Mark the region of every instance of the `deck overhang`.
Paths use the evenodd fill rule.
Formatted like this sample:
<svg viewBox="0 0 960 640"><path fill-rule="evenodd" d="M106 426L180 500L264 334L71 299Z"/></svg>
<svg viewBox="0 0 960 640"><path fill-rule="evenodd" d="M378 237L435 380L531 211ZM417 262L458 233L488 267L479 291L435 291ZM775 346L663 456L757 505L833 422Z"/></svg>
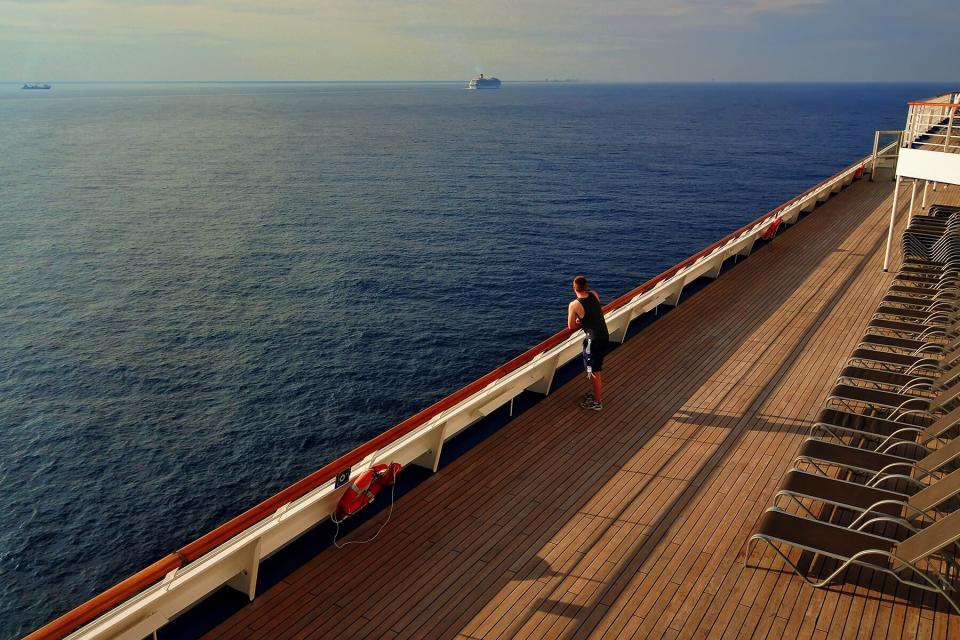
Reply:
<svg viewBox="0 0 960 640"><path fill-rule="evenodd" d="M897 164L896 175L901 178L908 178L955 185L960 185L960 154L945 152L939 150L904 148L900 150Z"/></svg>

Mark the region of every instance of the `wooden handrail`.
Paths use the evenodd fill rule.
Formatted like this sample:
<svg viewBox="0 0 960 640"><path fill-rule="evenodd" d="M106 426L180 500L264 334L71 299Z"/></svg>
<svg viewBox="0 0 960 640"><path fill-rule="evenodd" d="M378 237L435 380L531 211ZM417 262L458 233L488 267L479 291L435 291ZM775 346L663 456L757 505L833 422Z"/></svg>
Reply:
<svg viewBox="0 0 960 640"><path fill-rule="evenodd" d="M960 103L951 103L929 102L909 102L907 106L920 106L943 107L960 107Z"/></svg>
<svg viewBox="0 0 960 640"><path fill-rule="evenodd" d="M112 587L25 637L24 640L53 640L71 633L162 579L169 573L200 557L276 512L280 508L314 490L335 477L337 473L362 461L368 456L396 441L506 375L516 370L573 335L574 330L564 329L516 357L293 484ZM754 227L759 225L848 172L866 164L869 156L852 164L791 199L602 307L605 313L619 309L637 296L652 289L658 284Z"/></svg>

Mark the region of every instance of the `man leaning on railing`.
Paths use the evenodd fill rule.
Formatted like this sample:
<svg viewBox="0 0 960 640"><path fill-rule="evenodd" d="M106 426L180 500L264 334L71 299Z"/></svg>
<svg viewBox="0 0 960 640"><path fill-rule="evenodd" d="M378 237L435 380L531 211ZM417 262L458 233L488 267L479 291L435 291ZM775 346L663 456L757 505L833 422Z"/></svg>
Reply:
<svg viewBox="0 0 960 640"><path fill-rule="evenodd" d="M602 375L603 361L609 346L609 335L598 293L589 289L586 277L579 275L573 279L573 287L576 298L569 303L567 325L569 329L582 328L586 336L583 342L583 358L588 379L592 382L593 392L585 394L580 406L586 409L597 411L602 410Z"/></svg>

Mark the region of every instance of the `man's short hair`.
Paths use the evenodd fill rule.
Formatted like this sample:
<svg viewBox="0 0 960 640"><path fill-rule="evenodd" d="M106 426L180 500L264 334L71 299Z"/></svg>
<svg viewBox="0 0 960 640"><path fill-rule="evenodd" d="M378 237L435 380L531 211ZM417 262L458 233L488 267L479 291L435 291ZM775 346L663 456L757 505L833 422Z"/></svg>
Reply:
<svg viewBox="0 0 960 640"><path fill-rule="evenodd" d="M581 292L586 292L588 289L588 282L586 277L582 275L577 275L573 280L573 285L576 291Z"/></svg>

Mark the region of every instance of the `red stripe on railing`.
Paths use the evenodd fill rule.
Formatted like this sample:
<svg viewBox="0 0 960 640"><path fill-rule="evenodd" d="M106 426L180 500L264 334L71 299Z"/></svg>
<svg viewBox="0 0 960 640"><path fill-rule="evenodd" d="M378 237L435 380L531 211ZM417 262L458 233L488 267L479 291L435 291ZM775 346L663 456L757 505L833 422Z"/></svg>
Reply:
<svg viewBox="0 0 960 640"><path fill-rule="evenodd" d="M574 330L564 329L525 352L381 434L188 544L30 634L23 640L47 640L62 637L86 624L160 580L171 571L193 561L274 513L283 506L301 497L334 478L338 472L353 465L416 429L435 417L564 341L573 334ZM865 158L854 163L781 205L607 304L603 307L605 314L618 309L713 251L826 185L869 159Z"/></svg>

